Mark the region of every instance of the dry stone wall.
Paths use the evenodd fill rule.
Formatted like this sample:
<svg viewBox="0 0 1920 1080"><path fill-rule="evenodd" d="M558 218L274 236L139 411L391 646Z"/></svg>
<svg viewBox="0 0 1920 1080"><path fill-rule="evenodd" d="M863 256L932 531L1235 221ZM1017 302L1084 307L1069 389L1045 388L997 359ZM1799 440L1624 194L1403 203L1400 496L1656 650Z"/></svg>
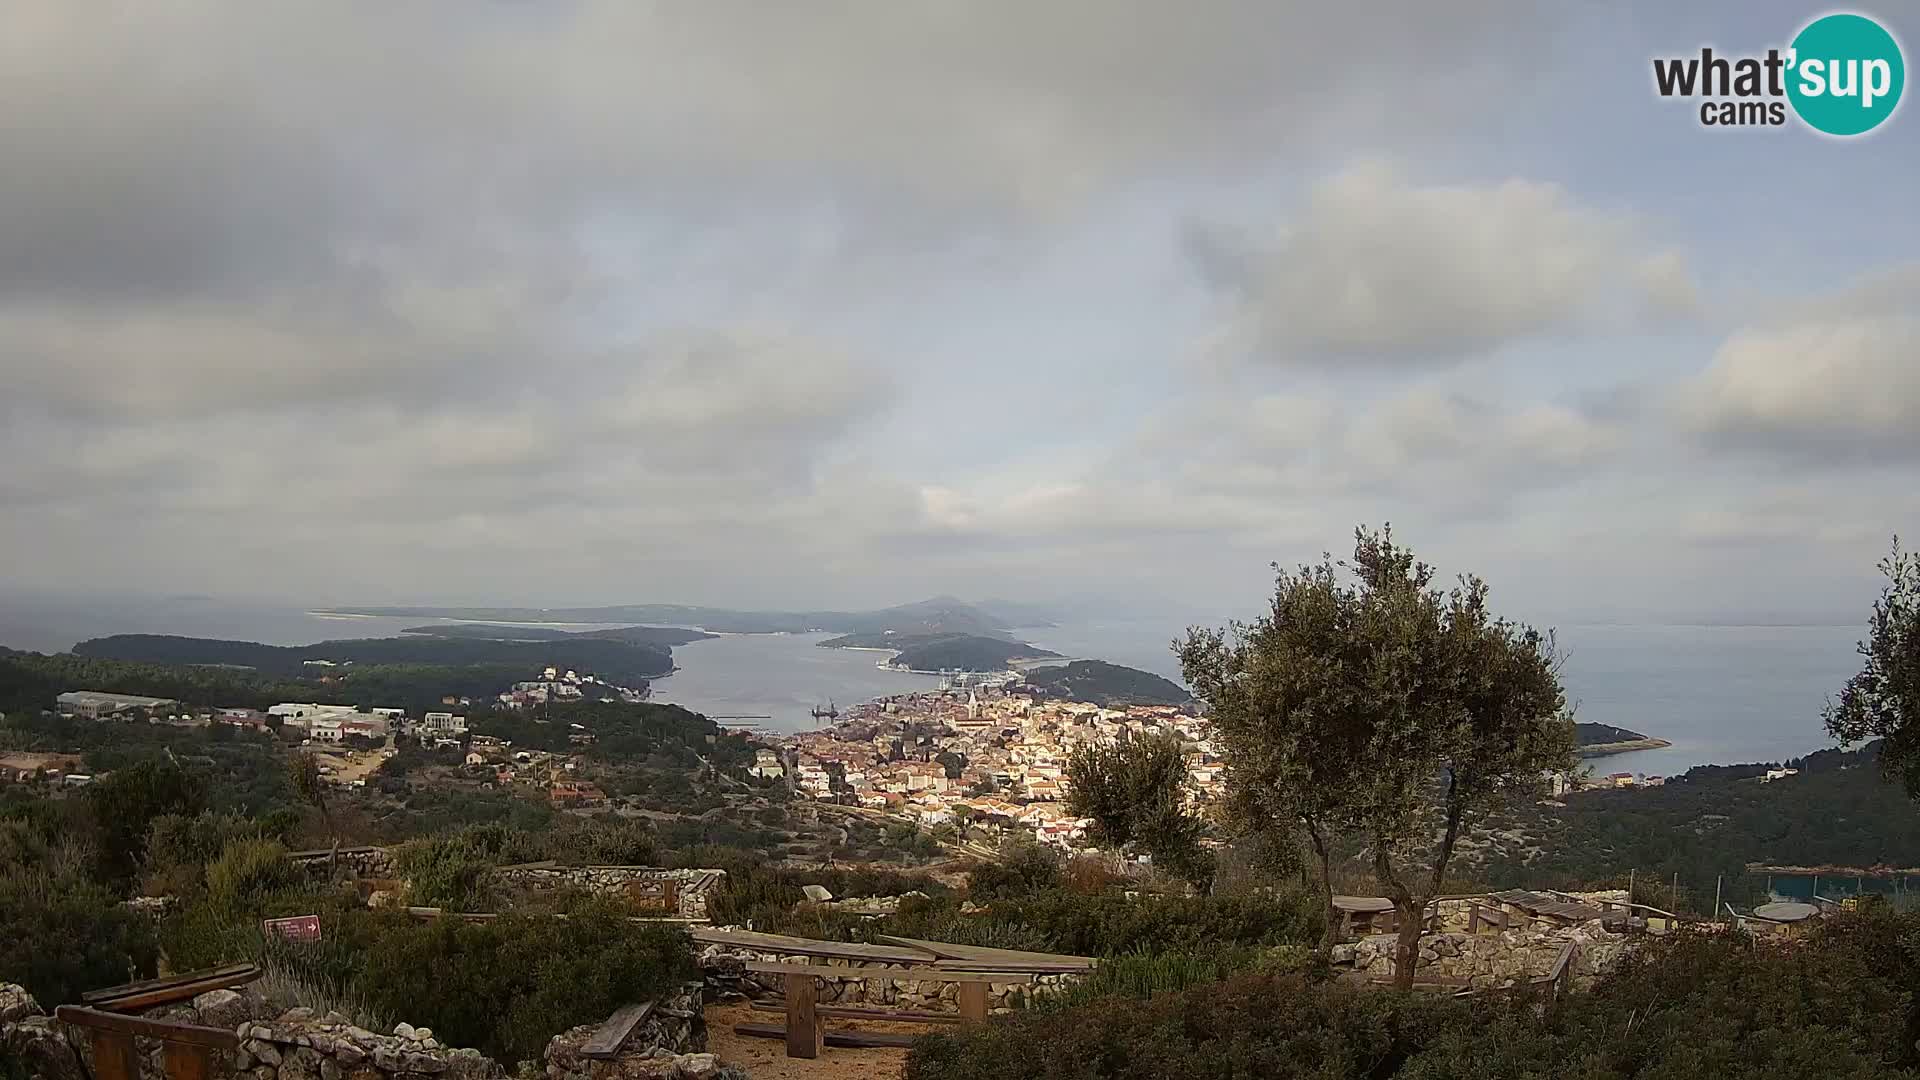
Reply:
<svg viewBox="0 0 1920 1080"><path fill-rule="evenodd" d="M600 895L625 896L654 896L664 894L666 883L672 883L677 897L677 917L703 920L708 917L707 893L725 877L725 871L716 869L673 869L639 866L562 866L546 864L498 867L493 873L495 880L510 885L535 888L568 887Z"/></svg>
<svg viewBox="0 0 1920 1080"><path fill-rule="evenodd" d="M220 990L142 1014L150 1019L234 1030L241 1045L216 1073L239 1080L501 1080L507 1075L500 1065L476 1050L445 1047L427 1029L401 1024L389 1035L363 1029L337 1013L320 1015L303 1008L281 1011L253 990ZM42 1080L84 1080L93 1075L90 1040L45 1015L22 988L0 983L0 1052L25 1065L27 1075ZM135 1040L144 1076L164 1077L161 1043L141 1036Z"/></svg>
<svg viewBox="0 0 1920 1080"><path fill-rule="evenodd" d="M643 866L562 866L549 862L495 868L492 872L495 881L505 885L532 888L568 887L600 895L642 898L664 896L670 882L676 896L676 917L698 920L708 919L707 893L726 876L723 869L673 869ZM337 862L344 875L363 880L386 880L394 877L394 861L391 849L375 847L341 848ZM301 851L288 856L297 865L316 875L326 875L332 856L331 851Z"/></svg>
<svg viewBox="0 0 1920 1080"><path fill-rule="evenodd" d="M1567 943L1578 946L1570 975L1575 986L1585 988L1617 962L1631 940L1595 922L1564 929L1534 929L1475 934L1459 932L1431 933L1421 936L1416 975L1466 979L1469 986L1476 988L1510 987L1550 973ZM1359 941L1335 946L1332 958L1336 965L1349 965L1353 971L1372 976L1390 976L1395 970L1396 936L1389 934L1364 936Z"/></svg>
<svg viewBox="0 0 1920 1080"><path fill-rule="evenodd" d="M393 860L390 849L375 847L341 848L338 854L338 865L344 876L356 878L387 878L392 876ZM316 875L326 875L334 854L328 850L294 852L288 857L297 865Z"/></svg>

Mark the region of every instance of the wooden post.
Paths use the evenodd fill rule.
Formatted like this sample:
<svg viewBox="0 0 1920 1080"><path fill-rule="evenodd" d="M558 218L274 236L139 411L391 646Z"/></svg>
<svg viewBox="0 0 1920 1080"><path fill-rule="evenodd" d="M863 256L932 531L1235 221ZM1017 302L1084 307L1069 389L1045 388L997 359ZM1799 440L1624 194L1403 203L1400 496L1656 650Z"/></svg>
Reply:
<svg viewBox="0 0 1920 1080"><path fill-rule="evenodd" d="M818 1056L821 1044L821 1032L815 1006L815 976L808 974L789 973L785 977L786 1009L786 1034L787 1056L791 1058L813 1059Z"/></svg>
<svg viewBox="0 0 1920 1080"><path fill-rule="evenodd" d="M669 915L676 915L679 911L679 893L678 882L673 879L664 879L662 883L662 902L665 913Z"/></svg>
<svg viewBox="0 0 1920 1080"><path fill-rule="evenodd" d="M205 1045L176 1042L165 1042L163 1062L167 1080L208 1080L212 1072L212 1049Z"/></svg>
<svg viewBox="0 0 1920 1080"><path fill-rule="evenodd" d="M987 984L983 982L966 982L958 985L958 1005L961 1016L967 1020L975 1022L984 1022L987 1017Z"/></svg>
<svg viewBox="0 0 1920 1080"><path fill-rule="evenodd" d="M139 1070L133 1035L129 1032L94 1028L90 1032L94 1058L94 1075L97 1080L139 1080Z"/></svg>

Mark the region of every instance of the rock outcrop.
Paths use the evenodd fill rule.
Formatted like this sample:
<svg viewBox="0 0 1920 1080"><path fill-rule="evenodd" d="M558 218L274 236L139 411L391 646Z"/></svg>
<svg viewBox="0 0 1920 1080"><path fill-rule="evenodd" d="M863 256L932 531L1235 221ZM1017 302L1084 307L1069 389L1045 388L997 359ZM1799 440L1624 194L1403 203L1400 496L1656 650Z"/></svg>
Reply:
<svg viewBox="0 0 1920 1080"><path fill-rule="evenodd" d="M32 1080L88 1080L89 1073L78 1050L68 1039L62 1025L44 1013L33 997L22 986L0 982L0 1059L11 1063Z"/></svg>

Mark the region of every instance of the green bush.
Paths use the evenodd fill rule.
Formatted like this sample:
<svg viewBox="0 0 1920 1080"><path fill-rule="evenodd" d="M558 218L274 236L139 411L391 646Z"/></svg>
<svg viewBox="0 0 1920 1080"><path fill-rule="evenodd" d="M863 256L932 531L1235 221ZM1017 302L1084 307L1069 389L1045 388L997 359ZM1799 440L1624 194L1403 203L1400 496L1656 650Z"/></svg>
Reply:
<svg viewBox="0 0 1920 1080"><path fill-rule="evenodd" d="M145 881L144 889L148 895L169 895L184 899L200 896L206 887L207 867L221 856L231 842L243 839L281 838L262 824L231 813L204 812L193 816L167 814L154 819L149 828L143 865Z"/></svg>
<svg viewBox="0 0 1920 1080"><path fill-rule="evenodd" d="M257 916L275 899L306 884L305 874L287 858L287 849L277 841L257 838L241 838L229 842L218 858L206 867L208 905L216 911L234 915Z"/></svg>
<svg viewBox="0 0 1920 1080"><path fill-rule="evenodd" d="M362 955L365 967L350 984L372 1009L430 1027L448 1045L475 1046L506 1062L538 1059L549 1037L576 1025L602 1020L621 1005L654 998L677 982L698 977L685 933L677 928L630 922L608 905L577 909L568 919L513 914L478 924L448 918L387 927L374 948Z"/></svg>
<svg viewBox="0 0 1920 1080"><path fill-rule="evenodd" d="M1105 983L1057 1007L1021 1013L978 1029L923 1038L909 1055L907 1080L1138 1080L1167 1076L1314 1078L1318 1080L1552 1080L1736 1080L1749 1077L1911 1078L1920 1064L1913 991L1920 968L1920 918L1872 912L1832 920L1805 944L1761 943L1737 934L1681 934L1645 942L1591 991L1573 993L1551 1007L1521 991L1466 1000L1317 983L1300 975L1251 974L1166 994L1165 987L1206 976L1207 960L1195 957L1122 959L1098 978Z"/></svg>
<svg viewBox="0 0 1920 1080"><path fill-rule="evenodd" d="M1012 841L1001 849L1001 859L974 867L969 873L968 890L970 896L980 901L1024 896L1055 887L1061 883L1064 860L1057 852L1034 841Z"/></svg>
<svg viewBox="0 0 1920 1080"><path fill-rule="evenodd" d="M1182 952L1128 954L1105 959L1091 976L1068 985L1065 991L1038 999L1036 1007L1047 1010L1071 1009L1113 997L1143 999L1216 983L1261 964L1265 952L1256 948L1241 947Z"/></svg>
<svg viewBox="0 0 1920 1080"><path fill-rule="evenodd" d="M1312 941L1318 936L1321 916L1317 904L1307 891L1287 891L1276 896L1186 897L1143 894L1131 899L1118 893L1092 896L1057 890L1018 899L993 902L986 919L1031 927L1043 937L1051 950L1079 955L1110 956L1131 953L1189 951L1228 946L1274 945Z"/></svg>
<svg viewBox="0 0 1920 1080"><path fill-rule="evenodd" d="M450 834L406 843L395 852L395 873L409 882L411 903L424 906L436 906L459 911L488 911L497 899L488 880L492 867L540 860L548 857L541 838L536 834L496 824L470 826Z"/></svg>
<svg viewBox="0 0 1920 1080"><path fill-rule="evenodd" d="M1244 976L1194 990L1137 1001L1100 1001L1077 1008L1022 1013L979 1029L922 1038L909 1054L907 1080L1158 1080L1165 1077L1210 1077L1313 1078L1317 1080L1390 1076L1442 1027L1468 1023L1468 1005L1450 998L1412 998L1358 989L1314 985L1299 977Z"/></svg>

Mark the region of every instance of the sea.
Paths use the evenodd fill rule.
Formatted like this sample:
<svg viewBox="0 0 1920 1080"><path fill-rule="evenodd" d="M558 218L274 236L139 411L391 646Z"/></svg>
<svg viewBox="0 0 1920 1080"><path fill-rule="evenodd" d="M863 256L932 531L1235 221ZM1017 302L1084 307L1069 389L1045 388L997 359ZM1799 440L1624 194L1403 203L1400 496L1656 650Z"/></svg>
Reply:
<svg viewBox="0 0 1920 1080"><path fill-rule="evenodd" d="M1821 725L1821 708L1859 666L1855 646L1864 625L1689 625L1573 622L1554 625L1566 661L1561 675L1577 720L1606 723L1670 741L1669 747L1592 759L1600 771L1672 776L1696 765L1788 760L1832 745ZM936 686L937 678L883 669L879 652L817 648L825 634L725 635L675 648L676 673L654 681L653 700L676 703L726 722L792 732L815 724L811 711L829 703L840 706ZM82 639L120 633L159 633L291 644L346 638L390 636L431 619L323 616L294 607L203 599L82 601L0 595L0 645L43 652L63 650ZM1073 658L1095 658L1180 679L1171 644L1187 627L1175 619L1074 620L1017 632L1034 644Z"/></svg>

